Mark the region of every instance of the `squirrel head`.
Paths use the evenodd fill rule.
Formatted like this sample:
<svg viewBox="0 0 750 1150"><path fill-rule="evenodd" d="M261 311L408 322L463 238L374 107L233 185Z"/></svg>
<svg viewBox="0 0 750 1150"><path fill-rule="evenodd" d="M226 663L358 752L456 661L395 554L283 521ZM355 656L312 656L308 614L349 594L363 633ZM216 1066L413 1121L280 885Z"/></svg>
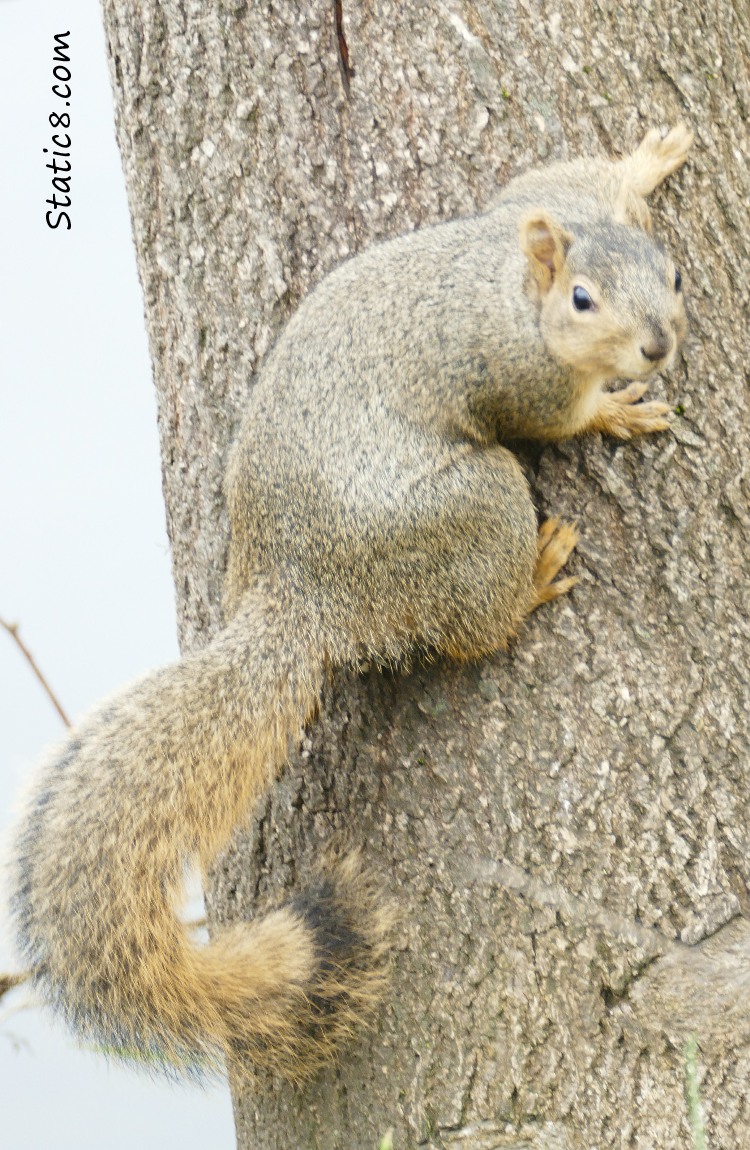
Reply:
<svg viewBox="0 0 750 1150"><path fill-rule="evenodd" d="M529 263L532 285L539 302L541 334L549 351L557 359L585 375L640 380L670 365L686 327L681 277L670 256L642 230L610 221L578 228L572 233L542 209L526 213L521 223L521 245Z"/></svg>

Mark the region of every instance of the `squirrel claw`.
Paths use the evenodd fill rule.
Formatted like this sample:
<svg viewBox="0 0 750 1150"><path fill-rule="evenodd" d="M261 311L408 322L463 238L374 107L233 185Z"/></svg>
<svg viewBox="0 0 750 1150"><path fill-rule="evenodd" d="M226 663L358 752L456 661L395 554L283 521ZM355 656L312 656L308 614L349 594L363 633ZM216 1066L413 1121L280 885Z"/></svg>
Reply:
<svg viewBox="0 0 750 1150"><path fill-rule="evenodd" d="M663 135L658 128L651 129L646 135L640 146L643 151L652 153L654 157L659 159L671 173L683 164L694 141L694 135L684 122L680 122Z"/></svg>
<svg viewBox="0 0 750 1150"><path fill-rule="evenodd" d="M567 561L579 538L579 533L573 525L551 517L540 526L537 541L538 558L534 574L534 596L529 611L566 593L578 582L578 577L571 576L555 581L555 577Z"/></svg>
<svg viewBox="0 0 750 1150"><path fill-rule="evenodd" d="M638 147L626 161L628 174L633 187L642 196L648 195L655 187L683 165L694 140L694 135L687 125L680 122L663 136L658 129L652 129L647 133Z"/></svg>
<svg viewBox="0 0 750 1150"><path fill-rule="evenodd" d="M671 424L665 417L672 411L670 405L657 401L651 401L647 403L640 403L620 409L625 417L621 425L621 431L627 431L627 437L661 431L668 430ZM613 428L612 434L622 434Z"/></svg>
<svg viewBox="0 0 750 1150"><path fill-rule="evenodd" d="M648 384L643 382L635 382L617 391L601 394L599 407L594 420L590 426L589 430L597 430L620 439L627 440L636 435L668 430L671 424L665 417L674 409L669 404L659 401L638 402L647 390Z"/></svg>
<svg viewBox="0 0 750 1150"><path fill-rule="evenodd" d="M671 173L684 164L688 153L694 141L694 134L684 122L679 122L663 135L659 128L653 128L647 132L638 150L643 154L648 153L662 164L666 175Z"/></svg>

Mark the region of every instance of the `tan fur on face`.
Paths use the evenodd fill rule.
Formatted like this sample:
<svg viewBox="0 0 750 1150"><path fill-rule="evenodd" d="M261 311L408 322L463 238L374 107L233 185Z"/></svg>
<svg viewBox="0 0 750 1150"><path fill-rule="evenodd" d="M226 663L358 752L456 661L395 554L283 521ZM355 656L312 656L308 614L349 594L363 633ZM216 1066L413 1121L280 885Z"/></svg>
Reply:
<svg viewBox="0 0 750 1150"><path fill-rule="evenodd" d="M669 345L657 363L650 361L642 352L654 343L653 321L649 322L648 302L644 301L641 314L631 305L628 310L623 307L622 288L614 292L604 273L597 279L590 260L586 271L577 271L570 258L575 251L575 236L546 213L531 212L523 220L521 226L521 245L528 258L531 272L540 294L540 324L547 345L557 358L592 380L605 381L616 378L641 379L669 366L686 327L682 293L674 290L675 266L669 257L663 256L663 282L657 285L644 283L642 290L660 298L650 306ZM573 289L578 286L586 290L593 304L591 310L577 311L573 303ZM639 231L621 225L617 240L644 242ZM628 284L629 299L637 298L638 284ZM656 245L652 245L655 257L661 254Z"/></svg>

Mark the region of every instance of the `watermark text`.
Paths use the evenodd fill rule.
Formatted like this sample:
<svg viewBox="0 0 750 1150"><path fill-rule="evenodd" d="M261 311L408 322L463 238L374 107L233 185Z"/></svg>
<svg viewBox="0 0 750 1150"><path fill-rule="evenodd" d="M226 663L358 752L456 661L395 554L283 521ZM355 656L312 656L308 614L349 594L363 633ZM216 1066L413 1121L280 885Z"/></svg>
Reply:
<svg viewBox="0 0 750 1150"><path fill-rule="evenodd" d="M49 124L55 130L50 139L54 149L42 148L52 162L45 165L52 173L52 198L45 201L52 208L46 212L46 224L51 229L57 229L61 224L69 231L72 226L70 210L72 205L71 190L71 149L72 139L68 131L71 121L71 113L58 110L49 115ZM71 106L72 90L70 84L72 73L70 67L70 31L54 35L52 74L55 80L51 89L53 94L61 103L58 108Z"/></svg>

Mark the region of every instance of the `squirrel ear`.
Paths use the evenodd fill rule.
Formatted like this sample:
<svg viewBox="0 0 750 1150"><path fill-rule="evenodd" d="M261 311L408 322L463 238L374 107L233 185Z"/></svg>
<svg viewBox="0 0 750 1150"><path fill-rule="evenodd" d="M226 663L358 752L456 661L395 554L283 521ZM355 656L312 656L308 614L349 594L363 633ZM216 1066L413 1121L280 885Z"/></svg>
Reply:
<svg viewBox="0 0 750 1150"><path fill-rule="evenodd" d="M527 213L522 219L520 227L521 246L528 259L533 274L542 292L546 294L563 267L568 249L573 241L573 235L564 228L547 213L540 209Z"/></svg>

